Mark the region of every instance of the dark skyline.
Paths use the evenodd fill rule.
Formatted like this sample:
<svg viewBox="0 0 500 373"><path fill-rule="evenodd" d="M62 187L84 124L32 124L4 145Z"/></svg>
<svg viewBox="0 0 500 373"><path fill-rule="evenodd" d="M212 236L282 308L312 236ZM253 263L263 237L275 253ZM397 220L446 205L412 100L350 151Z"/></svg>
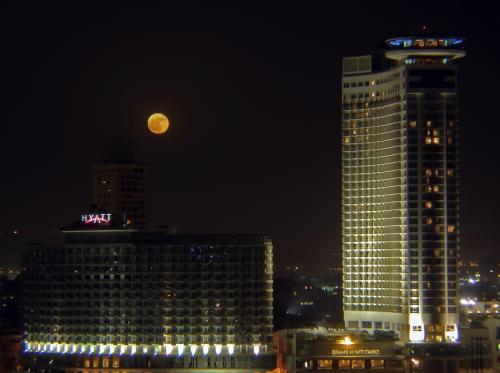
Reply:
<svg viewBox="0 0 500 373"><path fill-rule="evenodd" d="M152 222L174 226L182 232L265 232L274 240L276 271L284 264L301 263L308 271L325 270L332 262L331 252L340 253L341 200L340 195L340 86L342 57L367 54L386 38L415 33L423 23L433 32L467 37L467 55L460 67L461 236L462 256L498 259L496 230L500 223L499 209L496 107L500 83L497 27L500 17L480 2L393 2L322 6L305 5L275 8L245 7L117 7L48 7L11 4L2 8L2 86L3 122L0 148L4 174L1 185L1 263L15 263L21 242L39 239L45 231L67 224L87 210L91 202L91 166L105 154L109 138L118 137L135 141L137 159L152 166ZM168 114L172 125L165 136L154 136L147 131L146 120L153 111ZM16 240L11 239L14 228L21 232Z"/></svg>

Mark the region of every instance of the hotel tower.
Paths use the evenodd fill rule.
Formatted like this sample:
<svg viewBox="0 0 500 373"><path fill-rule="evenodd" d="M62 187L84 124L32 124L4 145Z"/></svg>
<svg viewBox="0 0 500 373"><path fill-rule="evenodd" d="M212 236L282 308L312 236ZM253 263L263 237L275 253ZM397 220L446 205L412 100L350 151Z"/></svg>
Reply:
<svg viewBox="0 0 500 373"><path fill-rule="evenodd" d="M342 85L342 238L344 281L344 316L347 329L373 332L393 330L402 340L417 341L456 341L458 336L457 275L457 256L459 247L458 170L458 134L457 61L465 55L463 38L439 36L422 35L388 39L376 53L370 55L344 58Z"/></svg>
<svg viewBox="0 0 500 373"><path fill-rule="evenodd" d="M171 228L133 228L124 223L121 213L115 217L112 213L82 214L80 221L51 235L46 242L27 247L23 256L24 338L23 367L31 372L102 373L158 372L168 373L210 370L232 373L263 373L273 370L276 358L272 346L272 241L262 234L178 234Z"/></svg>

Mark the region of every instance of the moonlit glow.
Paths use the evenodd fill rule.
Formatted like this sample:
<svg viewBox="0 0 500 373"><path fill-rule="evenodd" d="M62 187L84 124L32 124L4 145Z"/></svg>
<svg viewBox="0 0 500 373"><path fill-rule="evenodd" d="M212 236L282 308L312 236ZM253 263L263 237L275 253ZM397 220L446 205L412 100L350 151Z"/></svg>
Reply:
<svg viewBox="0 0 500 373"><path fill-rule="evenodd" d="M162 134L166 132L168 130L169 126L169 121L167 117L163 114L161 113L156 113L152 115L151 115L148 120L148 127L151 132L155 134Z"/></svg>

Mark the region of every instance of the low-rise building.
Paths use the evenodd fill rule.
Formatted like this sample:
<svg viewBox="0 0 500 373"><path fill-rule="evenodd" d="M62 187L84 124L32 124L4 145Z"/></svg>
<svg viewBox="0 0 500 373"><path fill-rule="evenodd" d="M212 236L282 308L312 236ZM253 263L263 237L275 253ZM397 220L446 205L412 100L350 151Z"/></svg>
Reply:
<svg viewBox="0 0 500 373"><path fill-rule="evenodd" d="M469 327L461 329L461 339L466 349L466 355L462 361L461 367L463 372L472 372L476 371L485 373L489 372L496 373L500 373L500 319L490 317L484 319L481 323L475 322Z"/></svg>
<svg viewBox="0 0 500 373"><path fill-rule="evenodd" d="M371 335L365 332L348 332L344 330L320 328L296 329L282 330L275 333L274 338L274 343L277 355L277 367L291 373L349 372L354 371L358 372L417 373L459 372L459 364L464 352L463 346L458 343L404 343L396 339L394 333L386 332L375 333Z"/></svg>

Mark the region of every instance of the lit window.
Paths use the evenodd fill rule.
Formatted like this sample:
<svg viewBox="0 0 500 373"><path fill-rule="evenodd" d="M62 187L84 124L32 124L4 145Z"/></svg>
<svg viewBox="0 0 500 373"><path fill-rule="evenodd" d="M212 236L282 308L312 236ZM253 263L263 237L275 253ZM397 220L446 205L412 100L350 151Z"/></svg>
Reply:
<svg viewBox="0 0 500 373"><path fill-rule="evenodd" d="M90 368L90 359L85 359L84 363L84 367L86 368Z"/></svg>
<svg viewBox="0 0 500 373"><path fill-rule="evenodd" d="M439 192L439 186L438 185L434 185L433 187L433 191L435 192Z"/></svg>
<svg viewBox="0 0 500 373"><path fill-rule="evenodd" d="M439 249L435 249L434 251L434 255L435 257L439 257L440 255L440 251ZM430 283L427 284L430 285Z"/></svg>
<svg viewBox="0 0 500 373"><path fill-rule="evenodd" d="M427 121L426 123L427 127L431 127L432 125L432 121Z"/></svg>
<svg viewBox="0 0 500 373"><path fill-rule="evenodd" d="M428 217L430 218L426 218L426 224L430 225L430 224L434 223L433 222L432 218Z"/></svg>
<svg viewBox="0 0 500 373"><path fill-rule="evenodd" d="M430 137L426 137L425 140L425 144L431 144L432 142L432 138Z"/></svg>
<svg viewBox="0 0 500 373"><path fill-rule="evenodd" d="M433 190L432 186L428 185L427 187L426 185L426 192L431 193Z"/></svg>
<svg viewBox="0 0 500 373"><path fill-rule="evenodd" d="M439 144L440 142L439 137L433 137L432 142L435 144Z"/></svg>
<svg viewBox="0 0 500 373"><path fill-rule="evenodd" d="M114 357L113 360L113 368L119 368L119 359L118 357Z"/></svg>
<svg viewBox="0 0 500 373"><path fill-rule="evenodd" d="M427 176L431 176L432 174L432 170L430 169L426 169L425 172L426 177Z"/></svg>
<svg viewBox="0 0 500 373"><path fill-rule="evenodd" d="M108 368L109 366L109 359L107 358L103 358L102 363L102 367L104 368Z"/></svg>
<svg viewBox="0 0 500 373"><path fill-rule="evenodd" d="M332 369L332 360L323 360L321 359L317 361L318 365L318 369Z"/></svg>
<svg viewBox="0 0 500 373"><path fill-rule="evenodd" d="M375 86L375 80L372 80L370 84L373 86L374 84Z"/></svg>
<svg viewBox="0 0 500 373"><path fill-rule="evenodd" d="M430 201L425 201L424 206L426 208L432 208L432 202Z"/></svg>
<svg viewBox="0 0 500 373"><path fill-rule="evenodd" d="M359 359L353 359L352 362L352 369L365 369L365 360Z"/></svg>
<svg viewBox="0 0 500 373"><path fill-rule="evenodd" d="M433 132L433 136L439 136L439 130L438 129L434 129Z"/></svg>
<svg viewBox="0 0 500 373"><path fill-rule="evenodd" d="M447 176L453 176L454 174L453 169L448 169L447 172Z"/></svg>
<svg viewBox="0 0 500 373"><path fill-rule="evenodd" d="M447 232L450 233L454 233L455 231L455 226L453 225L448 225Z"/></svg>
<svg viewBox="0 0 500 373"><path fill-rule="evenodd" d="M384 367L384 360L382 359L371 359L371 368L374 369L383 369Z"/></svg>
<svg viewBox="0 0 500 373"><path fill-rule="evenodd" d="M410 121L409 123L409 127L412 128L416 128L417 124L417 122L415 121Z"/></svg>
<svg viewBox="0 0 500 373"><path fill-rule="evenodd" d="M98 368L99 366L99 358L94 358L93 361L93 368Z"/></svg>
<svg viewBox="0 0 500 373"><path fill-rule="evenodd" d="M339 363L339 369L350 369L350 360L346 359L342 359L338 361Z"/></svg>
<svg viewBox="0 0 500 373"><path fill-rule="evenodd" d="M344 140L344 144L349 144L350 142L350 138L349 137L345 137Z"/></svg>
<svg viewBox="0 0 500 373"><path fill-rule="evenodd" d="M371 97L375 97L375 92L372 92L371 95Z"/></svg>

